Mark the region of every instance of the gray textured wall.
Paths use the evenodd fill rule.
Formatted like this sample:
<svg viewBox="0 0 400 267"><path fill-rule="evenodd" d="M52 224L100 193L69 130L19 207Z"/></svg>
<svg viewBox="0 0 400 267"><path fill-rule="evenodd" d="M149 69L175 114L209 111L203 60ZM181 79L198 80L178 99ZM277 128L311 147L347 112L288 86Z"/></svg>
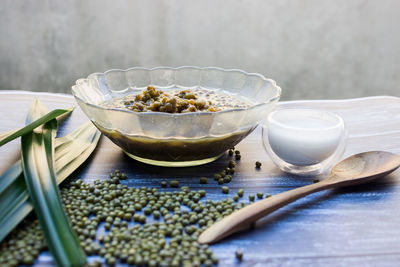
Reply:
<svg viewBox="0 0 400 267"><path fill-rule="evenodd" d="M292 1L260 0L238 1L216 0L189 1L185 0L153 1L100 1L2 0L0 6L0 88L42 91L67 92L75 80L88 74L113 68L192 65L237 68L252 72L258 72L276 80L283 89L283 99L304 99L343 98L373 95L400 95L400 1L391 0L304 0Z"/></svg>

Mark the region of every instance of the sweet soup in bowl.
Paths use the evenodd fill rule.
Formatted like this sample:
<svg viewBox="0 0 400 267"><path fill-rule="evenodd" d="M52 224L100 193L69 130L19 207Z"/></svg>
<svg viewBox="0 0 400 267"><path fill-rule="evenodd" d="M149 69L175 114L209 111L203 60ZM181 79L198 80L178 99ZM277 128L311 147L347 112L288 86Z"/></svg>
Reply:
<svg viewBox="0 0 400 267"><path fill-rule="evenodd" d="M225 70L217 68L200 68L194 67L164 68L151 69L135 68L123 71L115 70L104 73L90 75L87 79L78 80L73 89L73 93L82 110L100 130L129 156L139 161L159 166L192 166L210 162L218 158L228 149L236 145L255 129L259 122L272 110L280 95L280 89L275 82L257 74L250 74L237 70Z"/></svg>
<svg viewBox="0 0 400 267"><path fill-rule="evenodd" d="M228 92L199 88L193 90L189 89L169 89L168 91L156 90L156 88L152 86L148 86L147 89L142 91L141 93L128 95L121 98L108 100L102 103L104 107L125 109L129 111L142 112L154 112L177 113L200 112L216 112L224 110L237 109L244 109L250 107L253 103L252 101L246 98L233 95Z"/></svg>
<svg viewBox="0 0 400 267"><path fill-rule="evenodd" d="M181 114L193 112L218 112L223 110L240 109L244 109L249 107L253 104L250 100L238 97L223 91L215 91L208 89L171 89L166 91L156 90L154 86L149 86L139 94L130 94L121 98L114 99L103 102L101 105L107 108L116 108L129 111L138 112L153 112L176 113ZM168 161L181 162L213 158L220 156L221 152L226 150L236 144L251 132L252 128L247 130L217 137L211 137L192 139L157 139L140 136L127 136L115 130L109 131L97 125L113 142L124 148L133 158L137 157L160 161ZM207 121L199 121L203 126L207 127Z"/></svg>

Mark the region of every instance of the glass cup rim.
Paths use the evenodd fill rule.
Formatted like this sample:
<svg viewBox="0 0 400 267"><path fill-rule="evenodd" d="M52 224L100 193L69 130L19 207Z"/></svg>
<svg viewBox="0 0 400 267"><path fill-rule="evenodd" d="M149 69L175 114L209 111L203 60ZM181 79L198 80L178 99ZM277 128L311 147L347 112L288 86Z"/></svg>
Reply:
<svg viewBox="0 0 400 267"><path fill-rule="evenodd" d="M336 113L324 110L308 108L283 108L271 112L268 116L267 119L268 124L272 122L282 128L290 130L294 130L311 131L311 132L316 131L327 131L342 127L346 126L345 125L343 118ZM300 113L300 112L304 113L311 114L325 115L325 118L328 117L335 120L332 125L326 126L322 126L318 128L310 128L299 126L294 126L288 125L282 122L275 117L280 113L284 113L282 112Z"/></svg>

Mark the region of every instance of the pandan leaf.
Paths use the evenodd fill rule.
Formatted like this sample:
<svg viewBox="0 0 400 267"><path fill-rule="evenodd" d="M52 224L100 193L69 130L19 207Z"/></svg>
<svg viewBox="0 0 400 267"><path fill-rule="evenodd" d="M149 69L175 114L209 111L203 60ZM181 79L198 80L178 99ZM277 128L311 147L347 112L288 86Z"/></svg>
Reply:
<svg viewBox="0 0 400 267"><path fill-rule="evenodd" d="M39 119L31 121L30 123L23 127L17 130L14 130L3 133L0 134L0 146L1 146L25 134L29 133L41 125L59 116L72 111L72 109L57 109L43 115Z"/></svg>
<svg viewBox="0 0 400 267"><path fill-rule="evenodd" d="M36 129L31 133L26 134L21 137L21 143L22 165L26 184L36 215L38 218L49 248L58 266L83 266L86 262L86 256L64 210L57 182L57 176L55 168L54 151L54 141L58 128L57 121L53 119ZM43 108L38 101L34 101L33 118L41 115ZM32 119L28 117L27 121Z"/></svg>

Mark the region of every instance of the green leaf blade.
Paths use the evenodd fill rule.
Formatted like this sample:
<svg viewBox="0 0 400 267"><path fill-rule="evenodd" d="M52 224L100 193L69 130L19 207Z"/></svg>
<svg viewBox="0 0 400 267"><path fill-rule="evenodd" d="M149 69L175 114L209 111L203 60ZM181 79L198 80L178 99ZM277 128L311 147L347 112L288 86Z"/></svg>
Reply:
<svg viewBox="0 0 400 267"><path fill-rule="evenodd" d="M36 214L38 218L50 249L57 265L60 266L80 266L84 265L86 261L86 257L81 247L78 239L70 224L62 204L57 182L54 159L53 160L54 150L53 146L57 128L57 124L56 120L51 120L43 125L42 129L38 133L34 132L30 134L23 135L21 139L22 147L22 160L25 180L34 208Z"/></svg>
<svg viewBox="0 0 400 267"><path fill-rule="evenodd" d="M1 194L0 195L0 201L1 205L0 214L0 218L4 218L13 208L19 201L19 200L28 199L29 195L26 186L22 172L13 183Z"/></svg>
<svg viewBox="0 0 400 267"><path fill-rule="evenodd" d="M56 165L58 183L60 184L80 166L84 163L93 152L97 146L99 140L101 136L100 132L90 121L77 129L70 135L60 138L55 139L60 139L68 145L60 146L62 145L56 146L55 152L56 156L55 167ZM74 140L70 143L67 143L68 138ZM57 157L60 153L61 157Z"/></svg>
<svg viewBox="0 0 400 267"><path fill-rule="evenodd" d="M21 161L19 160L11 166L5 173L0 176L0 197L7 189L8 191L9 186L10 186L21 176L22 178L22 172Z"/></svg>
<svg viewBox="0 0 400 267"><path fill-rule="evenodd" d="M41 125L48 122L53 119L54 119L59 116L72 111L72 109L56 109L46 114L38 119L31 122L27 125L17 130L9 131L5 133L0 134L0 146L1 146L25 134L29 133Z"/></svg>
<svg viewBox="0 0 400 267"><path fill-rule="evenodd" d="M20 199L18 203L15 204L15 205L0 222L0 240L3 240L15 227L17 225L32 211L33 207L30 201L29 202L28 194L26 194L28 198L24 199Z"/></svg>

